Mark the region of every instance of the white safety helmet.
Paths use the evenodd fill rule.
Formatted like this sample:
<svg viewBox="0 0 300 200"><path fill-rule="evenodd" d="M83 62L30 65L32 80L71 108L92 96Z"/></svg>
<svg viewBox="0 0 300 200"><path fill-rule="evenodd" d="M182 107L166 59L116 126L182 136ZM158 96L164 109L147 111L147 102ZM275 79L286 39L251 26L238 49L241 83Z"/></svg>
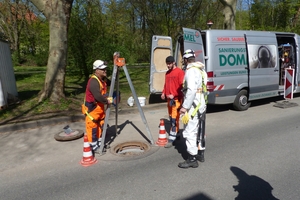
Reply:
<svg viewBox="0 0 300 200"><path fill-rule="evenodd" d="M191 49L186 50L183 54L183 58L186 59L190 58L191 57L195 57L195 52Z"/></svg>
<svg viewBox="0 0 300 200"><path fill-rule="evenodd" d="M96 60L93 64L93 70L100 69L104 69L108 66L104 64L106 63L105 62L101 60Z"/></svg>

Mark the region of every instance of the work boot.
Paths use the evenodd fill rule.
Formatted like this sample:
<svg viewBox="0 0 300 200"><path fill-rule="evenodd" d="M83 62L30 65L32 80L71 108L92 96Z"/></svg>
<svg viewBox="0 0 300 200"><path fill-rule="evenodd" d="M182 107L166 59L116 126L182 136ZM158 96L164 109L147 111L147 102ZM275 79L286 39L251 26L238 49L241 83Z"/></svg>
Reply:
<svg viewBox="0 0 300 200"><path fill-rule="evenodd" d="M173 146L174 145L173 142L175 141L168 141L168 143L163 147L168 148L169 148Z"/></svg>
<svg viewBox="0 0 300 200"><path fill-rule="evenodd" d="M188 159L183 162L182 162L178 164L178 167L183 168L190 168L188 167L196 168L198 167L198 163L196 157L192 155L189 155Z"/></svg>
<svg viewBox="0 0 300 200"><path fill-rule="evenodd" d="M198 154L196 155L196 159L200 162L204 162L205 161L204 156L204 150L198 150Z"/></svg>

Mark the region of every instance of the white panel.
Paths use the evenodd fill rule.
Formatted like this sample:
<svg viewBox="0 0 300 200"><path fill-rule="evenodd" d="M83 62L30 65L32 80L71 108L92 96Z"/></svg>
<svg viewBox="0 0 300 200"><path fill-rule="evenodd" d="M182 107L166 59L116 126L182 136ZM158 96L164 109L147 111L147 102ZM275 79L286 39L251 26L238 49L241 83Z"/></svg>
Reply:
<svg viewBox="0 0 300 200"><path fill-rule="evenodd" d="M18 96L17 88L16 83L13 66L12 61L9 44L6 42L0 40L0 78L2 85L2 92L5 100L7 103L8 94L10 94L16 97Z"/></svg>
<svg viewBox="0 0 300 200"><path fill-rule="evenodd" d="M7 105L7 102L5 97L4 96L2 87L1 80L0 81L0 110Z"/></svg>

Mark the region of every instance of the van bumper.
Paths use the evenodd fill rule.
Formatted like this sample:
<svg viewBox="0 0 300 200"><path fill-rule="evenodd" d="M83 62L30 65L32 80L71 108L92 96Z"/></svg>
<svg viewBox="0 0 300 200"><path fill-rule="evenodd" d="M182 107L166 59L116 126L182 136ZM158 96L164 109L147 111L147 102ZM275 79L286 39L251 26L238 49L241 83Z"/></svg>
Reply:
<svg viewBox="0 0 300 200"><path fill-rule="evenodd" d="M232 91L231 90L231 94L227 93L229 92L225 90L224 91L212 92L209 93L208 98L208 104L232 104L234 102L236 95L238 92L238 90Z"/></svg>

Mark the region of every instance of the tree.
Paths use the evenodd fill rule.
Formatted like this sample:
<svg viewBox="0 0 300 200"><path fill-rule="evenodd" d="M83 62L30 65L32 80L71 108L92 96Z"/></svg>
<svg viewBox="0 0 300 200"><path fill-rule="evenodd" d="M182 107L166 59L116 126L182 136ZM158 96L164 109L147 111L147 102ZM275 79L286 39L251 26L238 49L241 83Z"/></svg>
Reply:
<svg viewBox="0 0 300 200"><path fill-rule="evenodd" d="M98 0L89 0L87 3L86 0L75 0L73 4L72 15L70 19L68 36L69 40L68 51L68 65L72 65L72 71L78 71L87 81L92 71L92 63L97 59L108 61L112 61L112 56L115 51L120 51L125 58L126 56L126 61L133 59L129 59L141 54L136 54L130 49L136 38L130 29L130 17L127 4L122 1L111 0L101 4Z"/></svg>
<svg viewBox="0 0 300 200"><path fill-rule="evenodd" d="M236 10L237 0L220 0L220 1L224 6L223 15L224 13L224 25L223 27L224 29L235 30L235 18Z"/></svg>
<svg viewBox="0 0 300 200"><path fill-rule="evenodd" d="M49 31L50 35L49 46L49 55L48 59L46 75L44 85L44 87L39 94L39 102L45 99L49 98L53 102L58 102L61 98L65 97L64 92L65 75L67 60L67 46L68 42L67 38L68 32L68 27L72 6L73 0L30 0L36 6L39 11L43 13L46 18L49 22Z"/></svg>
<svg viewBox="0 0 300 200"><path fill-rule="evenodd" d="M27 0L23 1L19 0L13 1L8 0L4 0L0 5L1 5L0 10L0 30L4 33L5 37L8 41L10 41L12 51L14 52L15 61L18 63L22 63L24 61L21 57L21 41L22 33L24 33L24 30L30 30L29 26L36 20L36 16L30 11L29 6L29 1Z"/></svg>

